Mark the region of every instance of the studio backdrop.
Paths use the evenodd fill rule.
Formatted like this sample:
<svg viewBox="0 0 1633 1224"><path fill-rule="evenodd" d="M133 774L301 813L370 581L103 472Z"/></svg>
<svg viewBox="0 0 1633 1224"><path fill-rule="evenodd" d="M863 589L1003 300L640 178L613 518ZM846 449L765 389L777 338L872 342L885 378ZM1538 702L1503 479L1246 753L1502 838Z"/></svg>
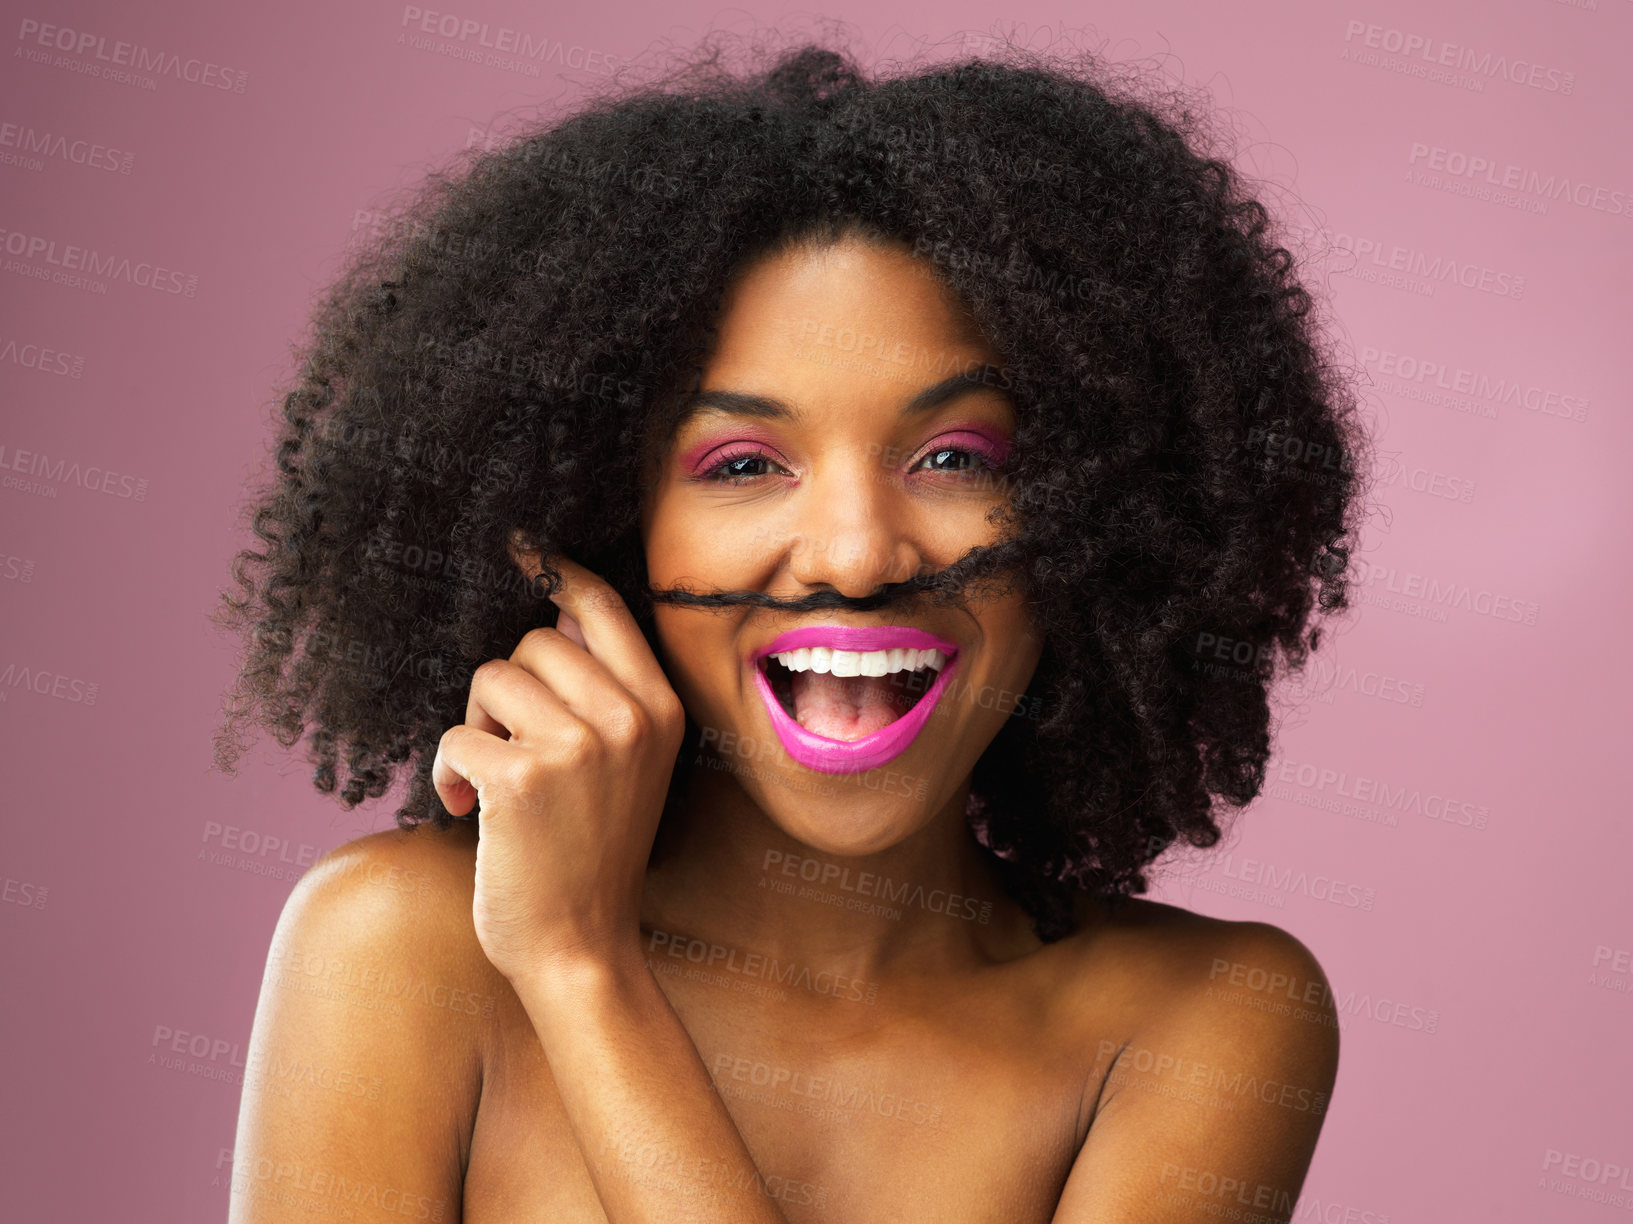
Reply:
<svg viewBox="0 0 1633 1224"><path fill-rule="evenodd" d="M837 2L819 16L778 6L449 0L455 8L379 3L93 3L8 5L0 115L0 725L7 780L0 863L4 1054L0 1212L7 1220L220 1222L227 1213L247 1045L271 932L291 887L322 852L391 822L401 791L348 811L315 790L304 755L263 739L230 777L212 769L213 742L240 646L209 623L248 530L238 511L269 471L273 410L315 299L402 192L523 116L548 116L716 28L743 38L842 26L864 62L975 55L990 47L1085 48L1206 94L1332 321L1335 350L1350 362L1378 452L1352 607L1277 706L1276 744L1263 791L1217 848L1165 856L1152 897L1209 915L1279 925L1312 949L1330 976L1343 1042L1338 1084L1294 1220L1375 1224L1612 1220L1633 1209L1633 913L1626 783L1633 430L1626 363L1633 284L1633 5L1626 0L1243 3ZM1256 1008L1298 1007L1285 988L1224 966L1215 987ZM1243 665L1221 637L1204 665ZM1300 440L1260 438L1271 459Z"/></svg>

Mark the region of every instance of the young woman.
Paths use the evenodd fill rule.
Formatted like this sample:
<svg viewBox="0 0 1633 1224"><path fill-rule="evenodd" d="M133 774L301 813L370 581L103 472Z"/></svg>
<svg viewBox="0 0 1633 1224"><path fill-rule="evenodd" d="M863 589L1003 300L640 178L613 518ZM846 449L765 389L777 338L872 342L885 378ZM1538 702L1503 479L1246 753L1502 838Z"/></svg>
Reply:
<svg viewBox="0 0 1633 1224"><path fill-rule="evenodd" d="M606 96L439 179L379 232L319 311L254 527L264 547L240 555L226 617L252 640L221 742L227 768L256 722L291 746L309 732L316 785L351 807L409 773L398 824L329 853L294 889L274 937L255 1023L234 1159L233 1221L414 1218L448 1221L984 1221L1095 1224L1290 1218L1337 1068L1337 1026L1320 965L1276 926L1215 920L1142 899L1146 867L1169 845L1217 843L1216 800L1243 806L1264 780L1271 683L1318 643L1313 615L1343 607L1365 439L1286 255L1229 165L1198 152L1199 125L1080 64L972 61L869 80L840 52L807 46L741 77L704 62L641 91Z"/></svg>

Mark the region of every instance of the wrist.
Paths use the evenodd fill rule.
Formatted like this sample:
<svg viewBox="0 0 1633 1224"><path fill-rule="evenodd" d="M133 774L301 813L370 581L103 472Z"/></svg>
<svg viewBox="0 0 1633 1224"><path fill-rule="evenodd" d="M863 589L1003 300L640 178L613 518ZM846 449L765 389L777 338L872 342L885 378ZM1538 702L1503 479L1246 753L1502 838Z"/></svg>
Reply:
<svg viewBox="0 0 1633 1224"><path fill-rule="evenodd" d="M530 1013L537 1010L554 1013L563 1009L581 1010L587 1001L606 997L650 974L638 940L632 938L618 943L565 948L534 958L525 971L511 976L512 986Z"/></svg>

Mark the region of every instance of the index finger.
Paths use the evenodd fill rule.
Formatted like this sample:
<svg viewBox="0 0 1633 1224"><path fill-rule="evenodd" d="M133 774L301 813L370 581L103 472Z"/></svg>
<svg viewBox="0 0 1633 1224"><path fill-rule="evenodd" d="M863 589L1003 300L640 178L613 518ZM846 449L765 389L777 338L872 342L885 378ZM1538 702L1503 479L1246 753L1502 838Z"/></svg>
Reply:
<svg viewBox="0 0 1633 1224"><path fill-rule="evenodd" d="M576 622L588 653L597 660L632 694L649 699L672 691L669 682L632 614L611 584L584 567L558 554L549 559L562 576L563 585L550 599Z"/></svg>

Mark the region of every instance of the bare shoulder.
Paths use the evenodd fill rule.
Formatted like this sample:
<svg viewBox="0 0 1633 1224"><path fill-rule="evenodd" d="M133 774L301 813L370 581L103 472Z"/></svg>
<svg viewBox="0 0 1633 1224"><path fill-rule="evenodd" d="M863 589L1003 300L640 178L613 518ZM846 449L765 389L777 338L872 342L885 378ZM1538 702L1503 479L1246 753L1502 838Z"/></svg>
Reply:
<svg viewBox="0 0 1633 1224"><path fill-rule="evenodd" d="M1141 967L1144 986L1169 996L1169 1002L1196 992L1199 986L1243 985L1249 978L1258 983L1263 973L1296 977L1301 989L1313 982L1325 988L1326 977L1314 953L1293 934L1268 922L1219 919L1176 906L1139 897L1127 897L1114 903L1090 897L1081 904L1079 929L1071 938L1078 940L1084 954L1092 952L1129 968Z"/></svg>
<svg viewBox="0 0 1633 1224"><path fill-rule="evenodd" d="M462 820L444 831L427 824L411 829L392 828L363 835L332 849L319 858L303 879L316 878L343 868L353 873L373 867L373 880L385 880L395 867L399 876L411 871L428 883L435 878L461 880L474 866L477 837L474 823Z"/></svg>
<svg viewBox="0 0 1633 1224"><path fill-rule="evenodd" d="M1084 900L1078 930L1069 938L1082 1014L1095 1026L1099 1051L1109 1030L1121 1050L1155 1046L1263 1065L1273 1063L1306 1080L1324 1101L1336 1075L1340 1028L1327 975L1313 951L1292 933L1270 923L1219 919L1157 901L1130 896L1113 905L1101 899Z"/></svg>
<svg viewBox="0 0 1633 1224"><path fill-rule="evenodd" d="M287 1184L287 1169L307 1170L296 1186L358 1185L422 1218L448 1218L457 1207L489 1053L507 987L482 954L471 923L475 831L423 827L411 831L391 830L355 839L324 855L293 888L272 937L251 1037L235 1147L232 1220L236 1224L304 1219L317 1209Z"/></svg>
<svg viewBox="0 0 1633 1224"><path fill-rule="evenodd" d="M1331 1100L1338 1065L1339 1029L1327 977L1312 951L1294 935L1269 923L1217 919L1162 903L1132 897L1113 907L1095 901L1074 940L1084 1021L1077 1031L1091 1092L1085 1139L1055 1217L1061 1224L1137 1218L1144 1224L1176 1224L1216 1213L1224 1187L1240 1188L1265 1221L1290 1219ZM1127 1215L1127 1203L1143 1203L1139 1216Z"/></svg>
<svg viewBox="0 0 1633 1224"><path fill-rule="evenodd" d="M492 983L501 979L481 951L471 919L477 837L474 826L462 823L443 831L427 825L408 830L394 828L361 836L326 853L303 876L289 897L274 940L274 954L285 941L298 939L304 947L371 960L375 965L397 964ZM325 976L345 979L344 974L327 966Z"/></svg>
<svg viewBox="0 0 1633 1224"><path fill-rule="evenodd" d="M395 828L371 833L346 842L322 855L299 881L296 892L307 903L371 904L387 908L398 906L434 921L442 917L437 901L452 902L462 893L467 901L472 894L477 837L473 826L464 821L444 831L425 824L410 830ZM429 907L406 903L411 902L433 902Z"/></svg>

